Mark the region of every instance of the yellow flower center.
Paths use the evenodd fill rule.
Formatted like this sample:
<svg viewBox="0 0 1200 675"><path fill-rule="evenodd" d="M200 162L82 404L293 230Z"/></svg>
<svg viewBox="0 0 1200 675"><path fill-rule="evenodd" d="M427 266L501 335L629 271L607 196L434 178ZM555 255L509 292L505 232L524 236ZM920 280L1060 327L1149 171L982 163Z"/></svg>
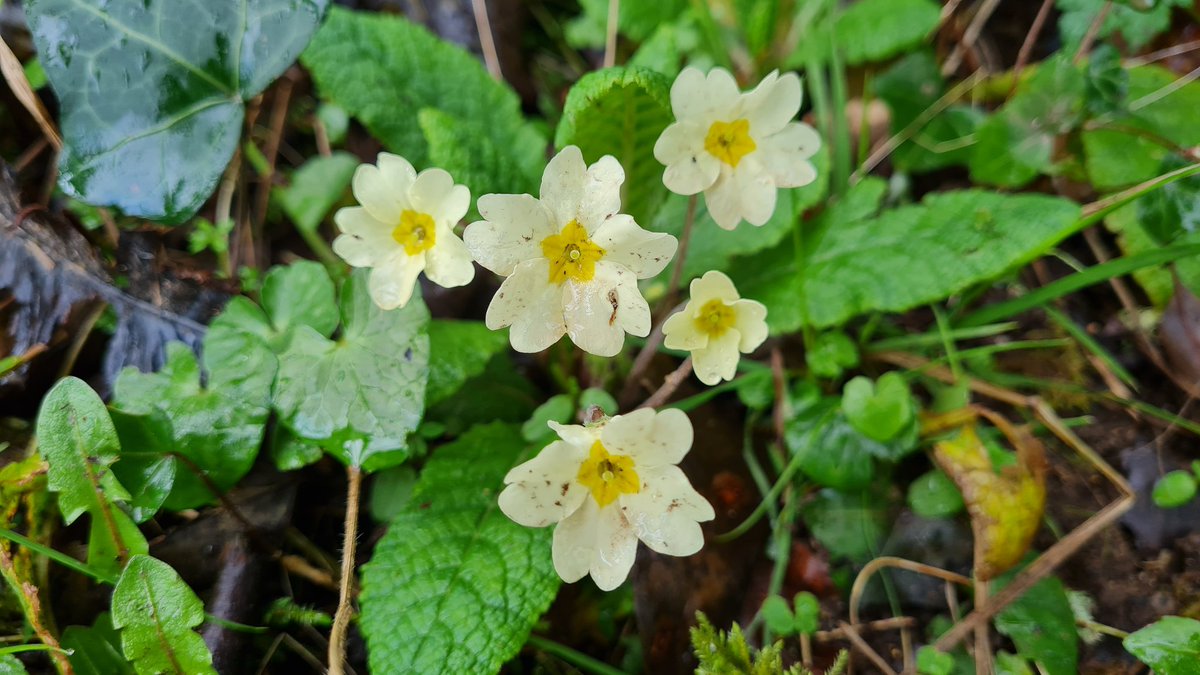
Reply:
<svg viewBox="0 0 1200 675"><path fill-rule="evenodd" d="M712 338L719 337L736 323L736 315L734 309L719 299L713 299L704 304L694 321L698 330Z"/></svg>
<svg viewBox="0 0 1200 675"><path fill-rule="evenodd" d="M634 469L634 463L631 457L610 454L598 439L591 447L589 456L582 464L577 476L579 483L587 487L600 507L604 507L612 503L622 494L637 494L640 489L640 480Z"/></svg>
<svg viewBox="0 0 1200 675"><path fill-rule="evenodd" d="M549 282L560 285L569 279L581 283L589 282L594 276L596 262L603 258L606 252L590 240L584 227L579 224L577 220L571 220L560 233L546 237L541 243L543 255L549 262Z"/></svg>
<svg viewBox="0 0 1200 675"><path fill-rule="evenodd" d="M403 246L407 254L411 256L428 250L434 246L436 239L436 226L432 217L428 214L418 212L411 210L402 210L400 222L392 232L392 236L395 241Z"/></svg>
<svg viewBox="0 0 1200 675"><path fill-rule="evenodd" d="M705 150L716 158L732 167L736 167L743 157L756 149L756 145L749 133L749 121L745 119L740 119L732 122L725 122L717 121L712 124L705 139Z"/></svg>

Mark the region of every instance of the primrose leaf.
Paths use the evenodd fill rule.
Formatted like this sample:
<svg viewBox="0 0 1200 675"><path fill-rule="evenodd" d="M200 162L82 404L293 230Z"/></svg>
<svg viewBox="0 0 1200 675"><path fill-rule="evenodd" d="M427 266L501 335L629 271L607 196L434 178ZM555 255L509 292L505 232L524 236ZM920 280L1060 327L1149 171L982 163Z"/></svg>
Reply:
<svg viewBox="0 0 1200 675"><path fill-rule="evenodd" d="M212 656L201 637L193 629L204 621L203 605L197 596L168 564L146 555L139 555L132 558L114 588L112 599L112 620L114 627L120 630L124 654L134 665L139 675L168 673L182 675L198 675L217 672L211 667Z"/></svg>
<svg viewBox="0 0 1200 675"><path fill-rule="evenodd" d="M64 648L72 651L68 658L77 675L134 675L135 670L122 654L119 635L113 626L111 615L107 612L103 612L96 619L91 627L71 626L64 631L61 642Z"/></svg>
<svg viewBox="0 0 1200 675"><path fill-rule="evenodd" d="M334 8L300 59L312 74L321 95L335 102L359 120L388 150L402 155L419 168L441 162L476 195L492 192L530 193L538 183L544 163L545 139L521 116L519 99L509 86L492 78L474 55L431 34L423 28L399 17ZM423 109L435 109L445 117L420 119ZM488 158L505 157L503 164Z"/></svg>
<svg viewBox="0 0 1200 675"><path fill-rule="evenodd" d="M1020 86L1016 94L999 110L980 125L969 165L971 177L977 181L1008 187L1021 187L1041 173L1050 173L1053 169L1053 150L1056 137L1073 129L1080 121L1084 108L1086 81L1083 71L1066 56L1060 54L1040 64L1032 77Z"/></svg>
<svg viewBox="0 0 1200 675"><path fill-rule="evenodd" d="M368 294L368 270L357 270L345 281L341 294L342 335L336 342L306 324L293 327L285 350L279 356L279 373L275 390L275 404L283 423L301 438L320 443L344 463L373 470L384 466L365 463L381 453L406 449L408 434L415 430L422 419L430 359L429 312L417 295L404 308L388 311L380 310ZM403 452L388 460L403 459Z"/></svg>
<svg viewBox="0 0 1200 675"><path fill-rule="evenodd" d="M360 162L356 156L344 151L337 151L328 156L317 156L308 160L292 174L290 186L277 188L272 193L298 230L309 232L315 232L332 208L341 200L350 184L354 173Z"/></svg>
<svg viewBox="0 0 1200 675"><path fill-rule="evenodd" d="M1126 650L1158 673L1169 674L1194 674L1200 670L1197 666L1200 661L1200 622L1194 619L1176 616L1167 616L1125 637L1123 644Z"/></svg>
<svg viewBox="0 0 1200 675"><path fill-rule="evenodd" d="M490 330L481 322L437 319L429 322L429 372L425 407L431 407L448 398L460 389L467 380L482 373L492 357L504 350L509 343L504 333Z"/></svg>
<svg viewBox="0 0 1200 675"><path fill-rule="evenodd" d="M1049 675L1073 675L1077 673L1078 641L1074 614L1062 582L1054 577L1045 577L997 615L994 621L997 631L1013 640L1019 655L1038 663L1041 671ZM999 592L1010 582L1017 572L1013 571L994 582L993 592Z"/></svg>
<svg viewBox="0 0 1200 675"><path fill-rule="evenodd" d="M860 0L843 8L836 9L833 19L833 32L829 31L823 20L809 21L811 27L801 36L796 49L786 60L788 67L804 67L811 59L822 63L828 60L833 45L839 49L846 64L854 65L885 60L920 44L938 27L941 9L934 0Z"/></svg>
<svg viewBox="0 0 1200 675"><path fill-rule="evenodd" d="M192 350L182 343L168 344L166 364L157 373L142 373L131 367L121 372L115 384L113 407L131 415L161 414L168 421L172 434L165 443L161 433L137 435L139 447L127 447L135 466L122 467L123 475L142 477L129 486L139 497L140 516L156 501L155 493L164 488L173 474L169 494L160 505L173 511L209 504L217 498L195 471L200 470L222 491L231 488L251 469L261 445L269 410L272 383L277 369L276 358L259 337L243 330L237 319L242 308L257 308L247 301L230 303L236 310L221 314L211 323L203 343L203 360L207 377L202 387L200 369Z"/></svg>
<svg viewBox="0 0 1200 675"><path fill-rule="evenodd" d="M662 178L664 167L654 158L653 149L657 138L674 119L670 102L670 80L657 72L637 67L616 67L590 73L579 80L569 91L555 137L556 148L572 145L580 147L586 162L593 163L605 155L613 155L625 170L625 180L622 186L622 211L631 215L640 223L648 223L667 193Z"/></svg>
<svg viewBox="0 0 1200 675"><path fill-rule="evenodd" d="M474 428L453 443L438 448L424 468L407 506L394 518L363 571L361 628L367 640L370 669L374 672L495 672L522 647L533 625L553 600L560 582L549 557L551 530L526 528L514 523L501 513L495 501L507 470L518 462L526 448L516 425L493 424Z"/></svg>
<svg viewBox="0 0 1200 675"><path fill-rule="evenodd" d="M84 381L68 376L60 381L47 393L39 412L36 429L39 451L48 464L48 490L58 494L58 503L64 522L69 525L86 512L91 518L88 552L88 563L106 573L116 574L125 558L148 550L147 543L130 517L115 502L129 500L129 495L114 476L111 467L118 459L120 448L117 434L107 410L98 395Z"/></svg>
<svg viewBox="0 0 1200 675"><path fill-rule="evenodd" d="M999 470L994 467L987 448L973 426L965 426L955 436L935 443L934 457L938 465L957 485L970 516L974 538L974 560L975 576L982 580L992 579L1017 564L1026 553L1039 526L1045 503L1045 461L1041 445L1033 437L1023 436L1017 451L1018 463Z"/></svg>
<svg viewBox="0 0 1200 675"><path fill-rule="evenodd" d="M1183 81L1171 71L1156 65L1128 69L1128 93L1123 111L1098 128L1084 130L1080 133L1084 151L1085 167L1096 189L1109 190L1136 184L1154 178L1170 151L1155 136L1181 147L1200 145L1200 126L1194 123L1195 110L1200 110L1200 83ZM1149 139L1138 134L1149 131Z"/></svg>
<svg viewBox="0 0 1200 675"><path fill-rule="evenodd" d="M178 224L193 215L213 191L240 140L245 102L259 94L294 61L314 32L328 0L208 0L204 2L146 2L142 0L110 0L101 4L85 0L35 0L24 4L38 53L61 106L64 148L59 161L60 187L69 195L93 205L115 206L128 214Z"/></svg>
<svg viewBox="0 0 1200 675"><path fill-rule="evenodd" d="M815 241L806 247L804 268L798 274L791 240L758 255L741 258L730 267L730 275L743 295L767 305L767 321L772 335L795 331L807 321L816 328L839 325L852 317L872 311L901 312L946 298L982 281L992 279L1039 256L1076 230L1079 206L1065 199L1031 194L1007 195L975 189L929 194L919 205L903 206L873 216L887 187L881 179L864 179L811 223ZM937 274L930 274L930 263L937 264Z"/></svg>

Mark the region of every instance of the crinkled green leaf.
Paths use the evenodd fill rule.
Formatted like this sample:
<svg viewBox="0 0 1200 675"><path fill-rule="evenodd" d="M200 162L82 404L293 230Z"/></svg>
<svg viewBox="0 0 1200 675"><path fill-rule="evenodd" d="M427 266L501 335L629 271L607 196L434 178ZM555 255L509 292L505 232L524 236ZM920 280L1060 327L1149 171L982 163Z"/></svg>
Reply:
<svg viewBox="0 0 1200 675"><path fill-rule="evenodd" d="M930 194L918 205L903 206L872 217L887 187L883 180L866 178L806 228L819 240L808 245L802 273L797 274L793 244L788 240L768 251L736 260L729 272L743 296L763 302L768 308L767 323L773 334L795 331L805 322L805 306L810 324L820 327L839 325L854 316L873 311L901 312L948 297L980 282L995 278L1043 254L1076 229L1079 207L1066 199L1031 194L1007 195L975 189Z"/></svg>
<svg viewBox="0 0 1200 675"><path fill-rule="evenodd" d="M812 160L818 172L817 181L801 188L779 190L774 214L762 227L756 227L744 222L732 231L726 231L717 226L707 211L703 195L698 195L693 233L685 261L681 283L686 283L710 270L728 270L736 256L748 256L781 243L780 247L792 251L790 234L796 220L804 211L817 205L827 195L829 156L828 149L823 146ZM688 198L670 193L652 223L646 229L681 236L686 216ZM674 261L652 282L656 286L665 287L673 271Z"/></svg>
<svg viewBox="0 0 1200 675"><path fill-rule="evenodd" d="M202 387L200 368L191 349L181 343L168 344L166 364L156 373L143 373L129 367L120 374L114 388L114 408L137 415L147 415L158 410L169 420L173 435L172 442L157 447L131 449L145 460L145 453L156 454L176 464L171 492L161 506L173 510L191 508L213 502L217 498L195 471L202 471L221 490L228 490L250 470L261 445L269 408L272 382L276 371L276 358L258 336L243 331L233 315L224 313L213 321L204 339L203 360L207 377ZM152 475L161 478L167 474L162 467ZM131 486L135 493L143 492L144 485ZM182 455L186 461L175 459L174 454Z"/></svg>
<svg viewBox="0 0 1200 675"><path fill-rule="evenodd" d="M1195 124L1195 111L1200 109L1200 82L1178 84L1179 76L1160 66L1148 65L1129 70L1128 94L1124 113L1106 121L1101 128L1083 130L1081 134L1084 149L1086 170L1095 187L1100 190L1115 189L1139 183L1154 178L1169 151L1162 143L1137 134L1147 132L1184 148L1200 145L1200 125Z"/></svg>
<svg viewBox="0 0 1200 675"><path fill-rule="evenodd" d="M301 438L319 442L343 462L370 469L383 467L364 464L378 453L405 450L408 434L416 429L423 415L430 358L428 330L429 312L417 295L404 308L388 311L380 310L368 295L368 270L356 270L343 285L340 304L342 322L341 337L335 341L306 325L295 326L289 331L290 339L279 358L279 371L275 391L275 405L283 422Z"/></svg>
<svg viewBox="0 0 1200 675"><path fill-rule="evenodd" d="M429 322L429 372L425 406L430 407L448 398L461 388L467 380L482 373L491 357L507 348L508 340L504 333L490 330L481 322L449 320L440 319Z"/></svg>
<svg viewBox="0 0 1200 675"><path fill-rule="evenodd" d="M314 232L332 209L344 196L360 160L349 152L337 151L328 156L317 156L310 159L292 173L290 186L275 189L274 194L280 205L298 230Z"/></svg>
<svg viewBox="0 0 1200 675"><path fill-rule="evenodd" d="M840 331L834 330L820 333L805 352L806 363L813 374L823 378L838 378L844 370L858 365L859 361L858 348L846 334Z"/></svg>
<svg viewBox="0 0 1200 675"><path fill-rule="evenodd" d="M801 36L796 49L786 60L789 67L803 67L812 59L822 63L829 58L832 42L837 45L847 66L886 60L925 41L939 25L941 7L932 0L860 0L835 10L833 35L826 27L823 20L813 18L808 8L813 3L800 3L799 8L800 15L807 20L805 32Z"/></svg>
<svg viewBox="0 0 1200 675"><path fill-rule="evenodd" d="M1120 54L1113 45L1101 44L1095 48L1089 56L1086 73L1085 105L1090 117L1096 117L1118 112L1126 100L1129 88L1129 73L1121 64Z"/></svg>
<svg viewBox="0 0 1200 675"><path fill-rule="evenodd" d="M521 116L519 99L509 86L492 78L475 56L430 34L427 30L399 17L334 8L300 59L312 74L322 96L331 99L361 121L388 150L401 154L419 168L444 161L455 166L443 166L476 195L492 192L529 192L538 184L544 163L545 139ZM422 109L435 109L443 115L418 118Z"/></svg>
<svg viewBox="0 0 1200 675"><path fill-rule="evenodd" d="M1109 3L1109 13L1096 36L1102 39L1119 33L1132 52L1138 51L1171 25L1172 7L1189 7L1192 0L1151 0L1149 10L1136 9L1125 3ZM1067 53L1073 53L1088 32L1093 22L1105 4L1105 0L1057 0L1056 5L1062 13L1057 24Z"/></svg>
<svg viewBox="0 0 1200 675"><path fill-rule="evenodd" d="M1194 619L1176 616L1167 616L1125 637L1123 644L1126 650L1158 673L1165 675L1195 675L1200 672L1200 622Z"/></svg>
<svg viewBox="0 0 1200 675"><path fill-rule="evenodd" d="M586 161L592 163L607 155L613 155L625 170L625 181L622 186L622 211L631 215L641 224L648 223L667 193L662 177L664 168L654 157L653 150L657 138L674 119L670 102L671 80L651 70L634 67L616 67L587 74L574 85L568 93L555 138L556 148L572 145L579 146Z"/></svg>
<svg viewBox="0 0 1200 675"><path fill-rule="evenodd" d="M257 95L295 60L317 26L328 0L207 0L203 3L136 0L32 0L24 4L41 61L60 103L64 149L59 159L60 185L66 193L91 204L115 206L132 215L175 223L188 219L210 196L240 139L245 102Z"/></svg>
<svg viewBox="0 0 1200 675"><path fill-rule="evenodd" d="M102 612L96 619L91 627L79 626L70 626L63 633L61 642L64 649L72 650L69 660L77 675L134 675L135 670L122 654L119 635L113 626L111 615L107 612Z"/></svg>
<svg viewBox="0 0 1200 675"><path fill-rule="evenodd" d="M1075 626L1075 618L1062 582L1054 577L1046 577L1033 586L1019 598L999 613L993 621L997 631L1013 640L1019 655L1039 664L1040 671L1050 675L1073 675L1077 674L1078 648L1078 637ZM993 581L993 593L1002 590L1017 575L1015 570Z"/></svg>
<svg viewBox="0 0 1200 675"><path fill-rule="evenodd" d="M971 177L976 181L1008 187L1021 187L1041 173L1052 173L1054 166L1053 152L1056 137L1073 129L1079 122L1083 113L1086 81L1082 70L1065 55L1059 54L1041 64L1031 78L1020 86L1016 94L978 128L969 163Z"/></svg>
<svg viewBox="0 0 1200 675"><path fill-rule="evenodd" d="M117 434L107 410L98 395L85 382L69 376L58 382L46 395L39 412L36 429L39 451L48 464L47 489L58 494L58 503L64 522L71 524L86 512L90 517L88 564L106 573L116 573L127 556L147 552L147 543L130 517L116 502L129 500L129 494L114 475L110 467L118 460L120 448Z"/></svg>
<svg viewBox="0 0 1200 675"><path fill-rule="evenodd" d="M493 424L473 429L454 443L438 448L425 466L408 506L394 518L363 571L360 624L368 646L369 664L373 672L438 673L494 673L522 647L534 623L552 602L560 582L550 562L551 530L521 527L507 518L496 505L504 474L518 462L526 447L515 425Z"/></svg>
<svg viewBox="0 0 1200 675"><path fill-rule="evenodd" d="M935 115L922 127L914 129L912 136L897 147L890 158L896 167L907 171L924 172L967 163L972 155L972 143L966 142L975 132L985 117L984 113L972 106L955 104ZM891 128L894 135L904 131L920 116L924 114L945 94L946 86L932 51L923 50L903 57L873 81L874 92L892 109Z"/></svg>
<svg viewBox="0 0 1200 675"><path fill-rule="evenodd" d="M661 23L639 47L628 61L628 65L650 69L663 74L673 79L682 70L684 63L706 71L713 65L713 57L704 51L706 45L693 11L689 9L681 13L671 21Z"/></svg>
<svg viewBox="0 0 1200 675"><path fill-rule="evenodd" d="M204 621L204 608L199 598L168 564L146 555L139 555L132 558L112 591L112 623L120 631L123 653L134 665L139 675L159 675L165 673L184 675L199 675L217 672L211 667L212 656L201 637L193 629Z"/></svg>

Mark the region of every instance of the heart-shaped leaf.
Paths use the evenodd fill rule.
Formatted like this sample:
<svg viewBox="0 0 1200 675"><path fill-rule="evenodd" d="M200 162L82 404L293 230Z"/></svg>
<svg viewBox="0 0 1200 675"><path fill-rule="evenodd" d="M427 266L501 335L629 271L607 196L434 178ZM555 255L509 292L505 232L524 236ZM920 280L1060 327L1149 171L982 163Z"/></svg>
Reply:
<svg viewBox="0 0 1200 675"><path fill-rule="evenodd" d="M179 224L194 214L213 191L240 138L245 102L261 92L296 59L312 35L329 0L206 0L202 2L170 2L166 0L30 0L24 5L43 66L60 102L64 147L59 163L61 188L70 195L90 204L116 206L127 214Z"/></svg>

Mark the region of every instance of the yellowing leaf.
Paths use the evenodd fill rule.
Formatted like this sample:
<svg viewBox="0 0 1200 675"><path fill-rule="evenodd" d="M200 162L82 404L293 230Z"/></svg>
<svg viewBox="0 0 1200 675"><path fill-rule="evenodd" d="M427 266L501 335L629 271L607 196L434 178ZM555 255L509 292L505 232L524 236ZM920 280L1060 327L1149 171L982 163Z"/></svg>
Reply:
<svg viewBox="0 0 1200 675"><path fill-rule="evenodd" d="M975 544L975 577L981 580L992 579L1016 565L1028 549L1037 530L1045 504L1045 461L1041 445L1033 438L1019 433L1010 427L1002 429L1017 448L1018 463L997 471L973 423L962 427L958 434L934 445L934 456L939 466L957 484L970 515Z"/></svg>

